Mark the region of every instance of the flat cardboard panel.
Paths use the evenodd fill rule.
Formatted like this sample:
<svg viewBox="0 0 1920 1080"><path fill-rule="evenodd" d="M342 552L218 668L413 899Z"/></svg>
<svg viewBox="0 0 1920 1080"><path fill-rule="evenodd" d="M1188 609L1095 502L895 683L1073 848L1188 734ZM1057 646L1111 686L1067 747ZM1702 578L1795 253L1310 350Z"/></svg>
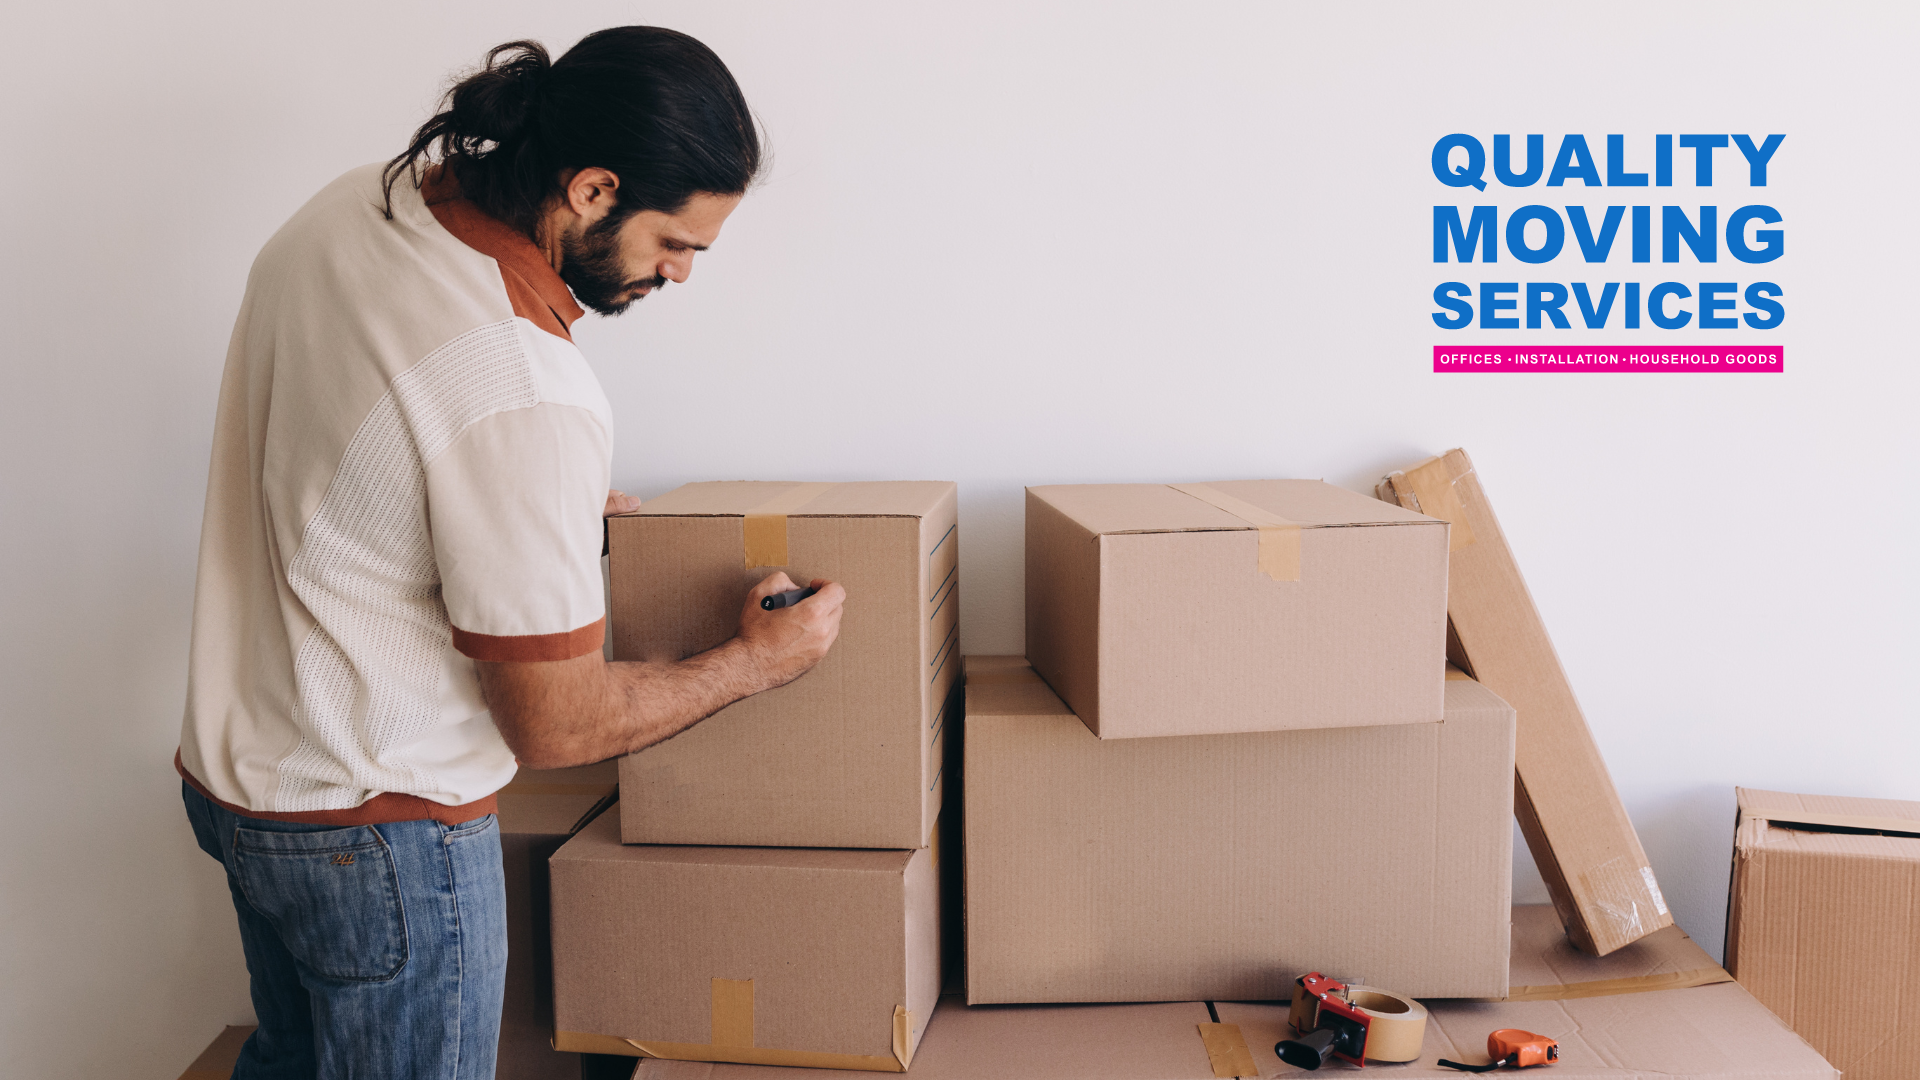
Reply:
<svg viewBox="0 0 1920 1080"><path fill-rule="evenodd" d="M1205 1004L1197 1002L1114 1005L965 1006L958 997L941 998L935 1022L914 1058L909 1075L918 1080L1213 1080L1214 1075L1196 1027L1211 1021ZM646 1060L634 1071L635 1080L853 1080L869 1074L842 1071Z"/></svg>
<svg viewBox="0 0 1920 1080"><path fill-rule="evenodd" d="M1384 1067L1395 1080L1456 1080L1466 1074L1436 1066L1441 1057L1468 1064L1487 1063L1486 1036L1495 1029L1516 1028L1552 1037L1559 1042L1560 1061L1545 1069L1527 1070L1555 1080L1835 1080L1840 1073L1735 982L1707 986L1571 1000L1491 1003L1427 1001L1430 1017L1422 1055L1415 1063ZM1237 1024L1263 1077L1306 1075L1278 1061L1274 1044L1290 1036L1286 1005L1222 1003L1216 1005L1222 1022ZM1520 1075L1509 1069L1488 1075Z"/></svg>
<svg viewBox="0 0 1920 1080"><path fill-rule="evenodd" d="M925 847L942 804L943 710L957 681L958 549L955 490L951 483L914 482L833 484L785 519L790 566L747 568L743 555L745 512L795 485L740 482L688 485L609 522L614 659L681 658L713 647L735 634L746 593L776 568L803 583L819 576L840 582L849 592L840 637L822 664L795 682L737 703L667 742L622 760L622 833L628 843L897 848Z"/></svg>
<svg viewBox="0 0 1920 1080"><path fill-rule="evenodd" d="M607 809L617 790L617 766L612 761L582 768L538 771L522 769L497 798L505 883L508 957L497 1075L514 1080L580 1080L580 1055L553 1050L552 948L549 933L548 859L576 830Z"/></svg>
<svg viewBox="0 0 1920 1080"><path fill-rule="evenodd" d="M1920 803L1796 795L1739 788L1732 888L1726 945L1727 967L1748 989L1853 1080L1892 1080L1920 1075L1920 835ZM1861 831L1874 825L1898 829L1893 836Z"/></svg>
<svg viewBox="0 0 1920 1080"><path fill-rule="evenodd" d="M713 980L752 980L752 1048L893 1060L893 1016L899 1006L911 1013L909 1046L918 1043L940 991L937 863L933 848L903 851L622 845L617 822L610 814L589 825L552 858L556 1026L563 1032L645 1043L709 1047L717 1040Z"/></svg>
<svg viewBox="0 0 1920 1080"><path fill-rule="evenodd" d="M1167 485L1080 485L1029 488L1027 538L1027 641L1032 663L1097 736L1105 739L1437 722L1442 713L1440 678L1445 646L1446 530L1443 524L1316 481L1229 481L1206 486L1298 525L1299 580L1278 580L1261 570L1261 534L1255 524Z"/></svg>
<svg viewBox="0 0 1920 1080"><path fill-rule="evenodd" d="M1570 937L1585 951L1601 956L1673 923L1648 862L1470 460L1458 449L1382 480L1380 498L1454 522L1447 607L1459 660L1473 677L1511 703L1520 717L1516 750L1516 812L1523 833Z"/></svg>
<svg viewBox="0 0 1920 1080"><path fill-rule="evenodd" d="M1681 988L1731 981L1733 977L1677 926L1669 926L1598 959L1576 951L1565 935L1555 912L1549 905L1520 905L1513 908L1513 940L1507 1000L1557 1000Z"/></svg>
<svg viewBox="0 0 1920 1080"><path fill-rule="evenodd" d="M1408 993L1498 997L1507 991L1513 713L1497 697L1471 681L1447 681L1444 723L1113 741L1095 739L1038 677L1009 658L968 658L966 865L969 1002L973 1003L1284 998L1297 974L1316 967L1357 973Z"/></svg>

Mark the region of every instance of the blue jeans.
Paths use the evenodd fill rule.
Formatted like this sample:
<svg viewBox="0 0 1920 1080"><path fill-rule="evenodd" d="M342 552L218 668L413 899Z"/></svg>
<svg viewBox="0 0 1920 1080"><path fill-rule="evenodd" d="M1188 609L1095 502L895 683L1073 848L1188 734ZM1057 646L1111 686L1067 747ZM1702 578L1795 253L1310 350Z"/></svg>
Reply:
<svg viewBox="0 0 1920 1080"><path fill-rule="evenodd" d="M233 1075L236 1080L492 1080L495 1071L507 954L504 875L497 823L491 814L453 827L429 820L344 828L263 820L230 813L182 783L187 811L200 847L224 865L238 918L259 1028L246 1042Z"/></svg>

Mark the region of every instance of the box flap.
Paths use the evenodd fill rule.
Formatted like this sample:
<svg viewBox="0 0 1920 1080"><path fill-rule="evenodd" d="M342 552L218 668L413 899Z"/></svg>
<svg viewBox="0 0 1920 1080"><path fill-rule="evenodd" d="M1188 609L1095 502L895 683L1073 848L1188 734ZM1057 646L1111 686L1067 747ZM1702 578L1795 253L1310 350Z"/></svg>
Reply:
<svg viewBox="0 0 1920 1080"><path fill-rule="evenodd" d="M1256 524L1170 485L1162 484L1045 485L1027 489L1096 535L1253 529ZM1357 526L1442 524L1437 520L1316 480L1205 481L1204 486L1306 528Z"/></svg>
<svg viewBox="0 0 1920 1080"><path fill-rule="evenodd" d="M809 871L837 871L853 873L902 874L915 854L915 850L722 847L651 845L627 845L620 842L620 824L617 815L602 815L554 854L552 862L609 862L786 868Z"/></svg>
<svg viewBox="0 0 1920 1080"><path fill-rule="evenodd" d="M1551 905L1524 905L1513 908L1509 1001L1564 1000L1705 985L1733 980L1727 972L1677 926L1669 926L1598 959L1578 951L1568 939Z"/></svg>
<svg viewBox="0 0 1920 1080"><path fill-rule="evenodd" d="M1071 715L1069 708L1033 669L1025 658L1016 656L967 656L963 660L967 691L967 715L972 716L1038 716Z"/></svg>
<svg viewBox="0 0 1920 1080"><path fill-rule="evenodd" d="M956 490L951 481L859 481L810 485L819 489L814 493L800 492L801 482L783 481L720 481L687 484L644 503L638 511L623 516L745 516L751 513L781 513L791 517L847 516L862 517L921 517L929 515ZM780 506L782 499L805 498L797 507Z"/></svg>
<svg viewBox="0 0 1920 1080"><path fill-rule="evenodd" d="M1764 820L1780 828L1792 829L1803 824L1825 830L1854 830L1920 837L1920 802L1834 796L1803 795L1754 789L1735 788L1741 821Z"/></svg>

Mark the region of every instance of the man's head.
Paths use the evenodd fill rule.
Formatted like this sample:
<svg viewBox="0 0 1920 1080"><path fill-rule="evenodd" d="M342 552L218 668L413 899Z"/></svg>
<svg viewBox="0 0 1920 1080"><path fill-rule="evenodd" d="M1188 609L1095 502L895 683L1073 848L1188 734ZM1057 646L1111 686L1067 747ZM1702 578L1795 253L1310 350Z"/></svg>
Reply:
<svg viewBox="0 0 1920 1080"><path fill-rule="evenodd" d="M457 83L447 94L446 108L419 129L411 146L387 166L387 189L437 154L468 196L490 214L518 228L558 258L562 276L585 307L614 315L667 281L685 281L694 252L705 249L758 173L762 154L754 121L736 82L718 57L692 37L655 27L619 27L591 34L554 62L536 41L511 42L491 50L483 67Z"/></svg>

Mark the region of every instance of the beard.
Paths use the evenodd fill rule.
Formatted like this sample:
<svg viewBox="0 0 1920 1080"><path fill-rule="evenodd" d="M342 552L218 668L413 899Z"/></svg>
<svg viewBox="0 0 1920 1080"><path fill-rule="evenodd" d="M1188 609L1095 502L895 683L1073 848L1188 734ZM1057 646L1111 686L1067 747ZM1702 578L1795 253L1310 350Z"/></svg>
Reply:
<svg viewBox="0 0 1920 1080"><path fill-rule="evenodd" d="M645 279L628 278L620 256L618 236L621 220L610 214L578 235L564 235L561 240L563 257L560 275L581 305L603 316L619 316L642 297L637 290L644 288L655 290L665 287L666 279L662 276Z"/></svg>

